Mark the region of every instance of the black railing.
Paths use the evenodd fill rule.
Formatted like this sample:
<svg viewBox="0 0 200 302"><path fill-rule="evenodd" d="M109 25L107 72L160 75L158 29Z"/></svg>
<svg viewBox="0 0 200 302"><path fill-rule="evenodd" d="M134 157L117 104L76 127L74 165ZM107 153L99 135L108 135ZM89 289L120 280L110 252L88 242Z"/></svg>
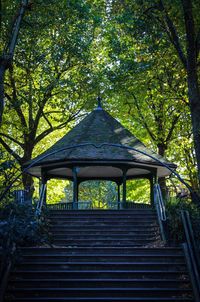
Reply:
<svg viewBox="0 0 200 302"><path fill-rule="evenodd" d="M37 203L35 214L36 216L40 216L42 211L42 209L44 205L44 201L46 193L46 184L43 184L40 191L40 195L39 199Z"/></svg>
<svg viewBox="0 0 200 302"><path fill-rule="evenodd" d="M165 227L167 219L166 215L166 211L164 202L162 196L162 195L159 184L155 184L154 187L154 200L155 208L157 213L159 226L160 228L161 239L164 241L166 241Z"/></svg>
<svg viewBox="0 0 200 302"><path fill-rule="evenodd" d="M6 237L7 239L4 243L3 241L2 251L2 255L0 271L0 302L3 302L4 300L4 296L6 291L8 280L12 265L14 255L16 250L16 246L14 242L12 241L8 230L7 236ZM11 210L9 215L8 222L6 223L11 224L15 219L15 215L13 215L13 210Z"/></svg>
<svg viewBox="0 0 200 302"><path fill-rule="evenodd" d="M152 205L151 204L143 203L128 201L127 200L125 204L124 202L124 209L130 209L145 208L152 208Z"/></svg>
<svg viewBox="0 0 200 302"><path fill-rule="evenodd" d="M73 208L72 204L73 205L70 201L70 203L63 202L59 202L61 203L49 204L47 204L47 208L51 210L72 210Z"/></svg>
<svg viewBox="0 0 200 302"><path fill-rule="evenodd" d="M91 209L106 209L104 210L110 209L114 210L123 209L128 209L147 208L151 208L153 207L149 204L132 202L130 201L125 202L127 203L120 202L120 208L118 202L109 202L104 203L99 206L97 206L91 202L85 201L79 201L75 204L72 202L63 202L52 204L47 204L47 208L51 210L75 210L80 209L78 210Z"/></svg>
<svg viewBox="0 0 200 302"><path fill-rule="evenodd" d="M185 253L185 256L190 275L192 285L194 294L195 302L199 302L200 300L200 267L199 252L196 245L194 235L190 218L188 211L181 211L181 215L183 226L185 238L186 242L183 244L183 248Z"/></svg>

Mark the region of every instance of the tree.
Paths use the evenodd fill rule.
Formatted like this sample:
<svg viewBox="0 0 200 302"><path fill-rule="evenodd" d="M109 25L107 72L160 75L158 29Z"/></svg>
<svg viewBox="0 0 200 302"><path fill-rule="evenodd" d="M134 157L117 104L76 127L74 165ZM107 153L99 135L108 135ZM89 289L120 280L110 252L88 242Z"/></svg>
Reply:
<svg viewBox="0 0 200 302"><path fill-rule="evenodd" d="M163 155L171 138L181 112L188 110L188 97L191 112L193 129L193 134L196 150L196 154L199 154L200 141L198 141L199 129L200 129L199 120L200 115L199 113L198 80L199 34L197 26L199 22L199 17L196 13L199 2L192 1L195 8L195 14L191 6L186 5L186 1L182 1L183 11L182 13L180 5L176 2L171 5L171 1L159 1L150 2L137 0L139 1L113 1L111 17L112 28L110 36L110 57L113 63L111 75L112 81L124 91L124 98L130 99L130 91L137 91L135 101L130 103L136 105L129 112L136 108L140 116L140 120L149 134L151 140L157 141L158 151ZM167 62L168 66L167 71L165 68L166 78L169 73L174 83L174 87L169 100L169 94L166 95L166 89L163 90L158 82L163 82L162 87L169 84L167 78L159 80L158 78L163 69L163 62ZM168 120L172 122L172 128L165 125L166 114L163 114L163 101L166 96L165 108L172 106L174 118ZM151 121L148 128L147 121L150 107L154 111L153 118L159 127L152 126ZM143 104L143 99L145 99L146 107L146 122L140 109L140 106L145 113ZM191 40L188 25L189 19L192 27L193 43ZM153 92L154 104L149 105L149 98L152 94L152 88ZM150 127L153 127L153 132L157 131L158 137L154 136ZM189 79L190 88L187 96L187 83ZM194 67L194 54L196 54L195 65ZM151 78L151 83L149 83L149 74ZM193 63L188 63L189 60L193 60ZM197 110L193 109L194 103ZM190 44L187 48L187 54L185 48ZM191 88L193 97L191 98ZM182 63L180 65L179 57ZM150 75L154 74L154 78ZM142 84L146 81L146 85Z"/></svg>
<svg viewBox="0 0 200 302"><path fill-rule="evenodd" d="M200 91L199 87L200 83L199 76L199 65L200 43L200 27L198 26L199 20L198 12L200 8L200 4L199 1L185 0L181 0L181 7L176 6L177 10L182 8L183 14L182 16L183 20L178 20L179 24L176 26L173 19L170 15L170 8L164 4L164 1L159 1L159 8L161 12L162 18L162 24L168 36L169 40L173 45L182 64L187 74L188 94L191 116L193 131L194 143L196 154L198 169L199 181L200 183ZM184 22L184 28L183 33L185 37L184 41L182 42L180 37L180 33L178 29L178 25L180 26L180 22Z"/></svg>
<svg viewBox="0 0 200 302"><path fill-rule="evenodd" d="M95 15L89 13L92 9L90 3L81 1L76 2L72 1L67 4L63 1L60 1L58 6L53 0L51 6L48 6L49 0L42 3L35 4L35 11L26 18L27 23L20 38L16 52L14 64L10 67L6 78L5 87L6 104L4 118L1 133L0 142L7 152L11 154L19 163L21 167L32 158L35 149L38 144L43 145L44 138L48 136L54 131L68 127L70 122L74 121L80 114L85 98L85 89L88 84L87 79L87 70L86 66L90 56L90 46L93 40L93 36L95 28L98 23L95 19ZM32 178L28 175L23 174L23 183L25 188L30 188L32 185Z"/></svg>
<svg viewBox="0 0 200 302"><path fill-rule="evenodd" d="M7 38L6 44L0 57L0 125L1 125L4 106L4 83L6 70L11 66L12 66L12 63L16 46L19 33L23 17L24 17L26 10L30 10L32 5L33 4L30 4L28 0L22 0L20 4L20 6L15 16L14 16L11 29L8 35L8 40ZM6 9L5 7L1 6L1 14ZM1 22L0 27L2 31L3 26L2 25L3 21L1 16Z"/></svg>

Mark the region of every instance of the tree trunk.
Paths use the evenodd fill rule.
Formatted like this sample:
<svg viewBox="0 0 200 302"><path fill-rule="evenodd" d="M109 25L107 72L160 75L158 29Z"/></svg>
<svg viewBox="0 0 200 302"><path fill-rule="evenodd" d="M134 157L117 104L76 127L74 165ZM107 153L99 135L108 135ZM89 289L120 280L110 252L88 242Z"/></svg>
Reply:
<svg viewBox="0 0 200 302"><path fill-rule="evenodd" d="M167 190L166 181L165 177L159 177L158 182L160 186L162 195L164 200L167 198ZM165 144L163 143L161 143L157 145L158 149L158 154L162 156L163 157L165 156L165 152L167 148Z"/></svg>
<svg viewBox="0 0 200 302"><path fill-rule="evenodd" d="M26 173L23 173L22 176L22 181L24 189L25 190L26 190L29 197L31 198L33 194L35 189L34 188L34 182L33 178L30 174ZM27 143L27 144L24 149L25 151L24 155L20 162L21 168L22 170L24 164L32 159L32 154L34 146L31 145L31 143Z"/></svg>
<svg viewBox="0 0 200 302"><path fill-rule="evenodd" d="M24 173L22 175L22 180L24 188L24 189L27 193L29 198L30 197L31 198L33 194L35 189L34 186L34 181L32 176L28 174Z"/></svg>
<svg viewBox="0 0 200 302"><path fill-rule="evenodd" d="M194 8L191 0L182 0L182 4L184 16L186 33L187 49L187 65L186 67L187 73L188 93L191 113L194 141L195 150L197 162L198 172L198 179L200 184L200 93L198 79L198 69L197 60L198 52L196 36L194 16L193 15L193 10Z"/></svg>
<svg viewBox="0 0 200 302"><path fill-rule="evenodd" d="M200 185L200 93L198 85L198 82L195 76L191 76L189 73L188 78L188 90L190 106L192 122L193 131L194 141L195 150L197 162L198 172L198 177L199 183Z"/></svg>
<svg viewBox="0 0 200 302"><path fill-rule="evenodd" d="M0 59L0 125L1 125L3 113L4 105L4 82L5 74L6 70L12 62L16 45L19 32L22 20L25 13L26 9L30 9L29 4L29 0L22 0L20 6L18 13L17 12L16 17L10 32L10 41L8 41L8 47L4 49L2 57Z"/></svg>
<svg viewBox="0 0 200 302"><path fill-rule="evenodd" d="M0 70L0 126L2 122L2 118L4 106L4 80L6 67L5 64L1 63Z"/></svg>

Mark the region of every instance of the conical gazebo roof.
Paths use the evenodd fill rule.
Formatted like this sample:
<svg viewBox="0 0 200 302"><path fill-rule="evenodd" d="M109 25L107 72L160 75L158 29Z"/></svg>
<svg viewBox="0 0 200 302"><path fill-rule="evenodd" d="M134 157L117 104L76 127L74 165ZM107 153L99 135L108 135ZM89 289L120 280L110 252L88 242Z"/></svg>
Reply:
<svg viewBox="0 0 200 302"><path fill-rule="evenodd" d="M26 164L26 167L31 164L33 166L27 170L31 174L40 177L43 171L50 177L71 179L72 175L72 171L73 167L79 167L78 172L78 176L82 179L113 179L121 177L122 173L122 169L128 169L127 177L131 178L146 175L156 170L158 176L168 176L170 172L162 163L168 165L172 168L176 168L176 165L166 161L165 159L149 149L107 112L99 106L89 114L77 125L62 138L46 151L30 162ZM126 149L125 146L135 148L137 151Z"/></svg>

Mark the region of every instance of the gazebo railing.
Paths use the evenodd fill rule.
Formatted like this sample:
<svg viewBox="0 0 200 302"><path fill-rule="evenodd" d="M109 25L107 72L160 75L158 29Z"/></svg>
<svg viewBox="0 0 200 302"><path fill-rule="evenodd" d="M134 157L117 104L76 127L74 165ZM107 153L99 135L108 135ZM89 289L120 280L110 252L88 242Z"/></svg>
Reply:
<svg viewBox="0 0 200 302"><path fill-rule="evenodd" d="M61 202L59 203L51 204L47 204L47 208L51 210L72 210L73 208L73 203L71 202L67 203L65 202Z"/></svg>
<svg viewBox="0 0 200 302"><path fill-rule="evenodd" d="M150 208L152 207L151 204L139 203L132 201L127 201L126 203L122 202L120 202L120 208L118 201L114 201L102 203L101 204L97 206L96 204L91 201L79 201L75 203L71 202L62 202L51 204L47 204L47 208L51 210L79 210L100 209L104 210L108 209L112 210L125 209L146 208Z"/></svg>

